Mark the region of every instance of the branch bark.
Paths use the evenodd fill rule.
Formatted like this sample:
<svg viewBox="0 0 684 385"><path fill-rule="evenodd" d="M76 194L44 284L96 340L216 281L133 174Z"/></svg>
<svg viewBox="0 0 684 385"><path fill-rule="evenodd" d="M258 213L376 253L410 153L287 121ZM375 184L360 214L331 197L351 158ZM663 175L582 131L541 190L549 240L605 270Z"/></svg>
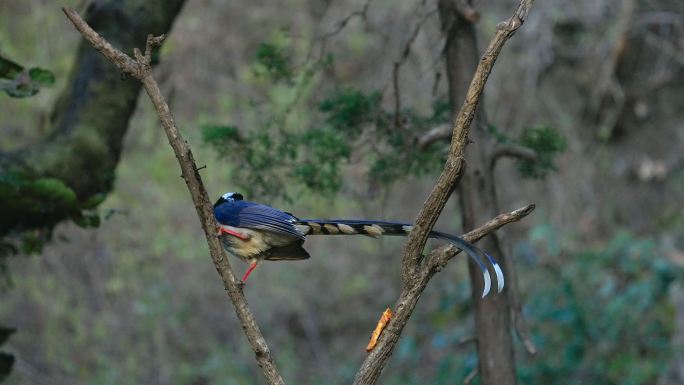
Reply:
<svg viewBox="0 0 684 385"><path fill-rule="evenodd" d="M367 385L376 383L384 367L401 335L403 329L411 315L422 293L433 276L444 268L448 262L462 251L454 246L449 245L433 251L427 258L408 287L403 289L394 307L395 311L392 320L384 331L374 350L370 353L358 372L354 381L355 385ZM461 237L469 242L475 242L507 224L520 220L530 214L535 209L533 204L507 213L501 214ZM474 295L479 295L480 291Z"/></svg>
<svg viewBox="0 0 684 385"><path fill-rule="evenodd" d="M508 157L525 160L533 161L537 161L539 158L537 152L532 149L518 144L509 143L497 146L494 150L491 160L490 168L493 168L496 164L497 161L504 157Z"/></svg>
<svg viewBox="0 0 684 385"><path fill-rule="evenodd" d="M200 176L190 147L180 134L167 104L164 100L151 70L151 50L162 42L164 36L154 37L149 34L144 55L136 49L134 59L115 48L94 30L74 11L67 8L62 8L65 14L83 36L101 53L118 67L122 72L130 74L142 83L157 112L170 144L180 165L182 176L186 183L203 228L213 262L234 307L243 329L250 343L264 375L269 384L280 385L284 383L273 361L270 350L248 305L240 282L235 276L223 250L216 231L217 225L213 212L212 205Z"/></svg>
<svg viewBox="0 0 684 385"><path fill-rule="evenodd" d="M521 0L520 4L510 19L499 24L496 32L480 61L470 84L466 97L453 125L452 139L446 164L431 193L419 213L413 229L409 234L402 263L402 280L405 286L415 276L417 267L430 230L432 229L456 184L457 180L463 171L465 147L470 129L480 97L493 66L504 44L515 32L522 25L528 14L534 0Z"/></svg>
<svg viewBox="0 0 684 385"><path fill-rule="evenodd" d="M418 147L421 151L424 150L433 143L440 141L445 141L448 139L450 139L453 132L452 124L443 124L435 127L431 129L423 135L417 139L417 143Z"/></svg>
<svg viewBox="0 0 684 385"><path fill-rule="evenodd" d="M464 155L470 129L480 97L493 66L504 44L523 23L534 0L521 0L517 9L511 18L499 24L495 33L479 63L471 82L464 102L455 120L452 131L452 139L446 164L431 193L419 213L412 232L408 236L402 260L402 291L396 303L394 317L381 337L375 349L367 356L355 378L354 385L375 384L389 359L405 325L428 282L436 271L421 263L422 257L421 252L425 245L429 233L446 203L464 169Z"/></svg>
<svg viewBox="0 0 684 385"><path fill-rule="evenodd" d="M503 267L507 283L505 294L484 299L477 294L482 290L483 284L482 276L477 265L469 261L469 273L471 281L471 297L473 302L479 366L478 372L483 385L505 384L510 385L516 383L515 359L511 331L511 309L509 297L516 288L513 264L503 251L503 242L496 234L483 240L482 248L497 259ZM474 127L471 131L471 138L477 144L467 155L468 168L463 174L462 180L458 187L460 211L464 228L469 228L485 220L499 211L493 169L494 161L504 153L495 154L495 140L486 131L484 107L473 111ZM447 42L445 49L447 75L449 80L450 101L453 109L457 108L464 95L468 98L471 93L466 87L465 79L482 64L478 62L477 39L473 22L462 16L456 3L450 0L440 0L440 17L442 21L442 30ZM522 153L509 148L507 154ZM508 23L516 23L515 15ZM524 12L525 5L521 4L520 12Z"/></svg>

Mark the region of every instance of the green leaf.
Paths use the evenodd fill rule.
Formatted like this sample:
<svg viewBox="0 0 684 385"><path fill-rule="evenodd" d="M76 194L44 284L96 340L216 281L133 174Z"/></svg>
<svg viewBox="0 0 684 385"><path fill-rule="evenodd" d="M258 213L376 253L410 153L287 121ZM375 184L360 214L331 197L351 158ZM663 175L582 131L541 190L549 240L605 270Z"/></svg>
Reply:
<svg viewBox="0 0 684 385"><path fill-rule="evenodd" d="M34 232L26 232L21 235L21 240L20 244L22 253L27 255L41 252L45 243L45 238Z"/></svg>
<svg viewBox="0 0 684 385"><path fill-rule="evenodd" d="M327 115L326 122L336 129L347 131L353 134L360 133L363 124L372 122L378 109L381 97L380 93L376 91L366 95L362 91L354 89L342 90L319 103L319 111Z"/></svg>
<svg viewBox="0 0 684 385"><path fill-rule="evenodd" d="M24 67L4 57L0 56L0 78L8 79L13 80L19 73L23 71Z"/></svg>
<svg viewBox="0 0 684 385"><path fill-rule="evenodd" d="M96 194L91 197L83 203L82 203L81 207L84 209L88 210L92 210L94 209L102 203L106 198L106 194L102 193L98 194Z"/></svg>
<svg viewBox="0 0 684 385"><path fill-rule="evenodd" d="M77 205L77 198L75 192L60 180L55 178L41 178L32 182L30 186L31 191L35 193L35 195L53 204L61 204L65 206L76 207Z"/></svg>
<svg viewBox="0 0 684 385"><path fill-rule="evenodd" d="M94 213L92 214L85 214L79 217L73 218L73 222L80 227L85 228L95 228L100 226L101 222L99 215Z"/></svg>
<svg viewBox="0 0 684 385"><path fill-rule="evenodd" d="M555 157L566 149L566 144L565 137L556 129L549 127L528 127L523 129L518 139L518 143L524 146L532 149L537 153L538 157L537 161L525 160L518 160L518 169L523 177L542 178L550 171L555 170Z"/></svg>
<svg viewBox="0 0 684 385"><path fill-rule="evenodd" d="M43 86L50 86L54 85L55 81L55 76L51 71L37 67L29 69L29 76L32 82L38 85Z"/></svg>
<svg viewBox="0 0 684 385"><path fill-rule="evenodd" d="M233 126L221 125L205 125L201 127L202 135L204 142L214 145L227 141L234 141L238 142L241 141L239 129Z"/></svg>
<svg viewBox="0 0 684 385"><path fill-rule="evenodd" d="M36 67L27 70L22 66L10 60L0 56L0 90L5 91L10 97L21 98L28 97L37 94L41 87L50 86L54 85L55 81L55 75L50 71L42 68Z"/></svg>
<svg viewBox="0 0 684 385"><path fill-rule="evenodd" d="M4 81L0 84L0 88L6 92L9 96L17 98L22 98L32 96L36 94L40 89L33 83L28 75L25 71L21 71L12 81Z"/></svg>
<svg viewBox="0 0 684 385"><path fill-rule="evenodd" d="M293 76L291 68L292 66L290 57L285 54L283 48L270 43L261 43L258 48L256 54L256 62L263 66L268 75L272 78L273 81L291 81Z"/></svg>

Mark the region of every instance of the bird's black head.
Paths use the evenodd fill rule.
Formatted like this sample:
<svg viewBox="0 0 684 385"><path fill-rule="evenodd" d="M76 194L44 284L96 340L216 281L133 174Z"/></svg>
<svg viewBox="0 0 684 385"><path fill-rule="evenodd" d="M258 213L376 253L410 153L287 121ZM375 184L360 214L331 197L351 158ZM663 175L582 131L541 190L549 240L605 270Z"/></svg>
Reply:
<svg viewBox="0 0 684 385"><path fill-rule="evenodd" d="M239 193L235 192L228 192L224 194L215 202L214 207L216 207L222 203L238 201L243 200L243 195Z"/></svg>

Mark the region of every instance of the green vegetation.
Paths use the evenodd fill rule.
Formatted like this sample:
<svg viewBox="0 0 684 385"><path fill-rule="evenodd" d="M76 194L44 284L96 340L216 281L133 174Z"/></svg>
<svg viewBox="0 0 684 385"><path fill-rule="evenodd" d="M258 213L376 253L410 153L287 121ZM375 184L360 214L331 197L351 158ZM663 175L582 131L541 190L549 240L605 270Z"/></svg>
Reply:
<svg viewBox="0 0 684 385"><path fill-rule="evenodd" d="M0 90L3 90L9 96L17 98L22 98L32 96L39 92L40 88L54 85L55 81L55 76L51 71L37 67L26 69L22 66L4 57L0 56Z"/></svg>
<svg viewBox="0 0 684 385"><path fill-rule="evenodd" d="M207 124L202 127L204 141L215 149L219 155L236 166L235 175L241 188L251 196L267 196L288 198L287 189L298 184L315 193L332 194L339 192L341 185L341 168L351 163L353 154L359 154L361 166L367 170L367 179L387 185L408 176L420 176L438 170L445 160L444 152L436 144L424 151L415 151L415 143L418 136L436 125L449 121L450 113L447 103L439 101L434 104L431 116L423 116L409 109L402 110L398 116L382 108L381 92L375 91L366 93L358 89L345 88L337 90L318 102L311 119L314 123L308 127L292 127L276 124L288 118L280 115L304 113L301 109L269 107L273 114L261 117L261 124L258 128L243 131L234 126L227 125ZM267 60L269 73L288 73L288 77L292 79L292 74L285 65L289 61L282 59ZM305 82L315 81L313 74L301 74L298 78ZM292 88L292 92L308 85L294 84L287 86ZM262 44L259 49L259 55L264 55L262 50L270 45ZM273 76L273 81L280 81L284 75ZM259 56L257 62L263 64L263 57ZM321 71L325 66L316 66Z"/></svg>
<svg viewBox="0 0 684 385"><path fill-rule="evenodd" d="M535 151L537 155L537 159L533 161L524 159L518 160L518 170L523 177L541 178L547 175L548 171L555 171L554 158L566 149L566 145L565 138L555 129L548 127L527 127L522 130L517 141L518 143Z"/></svg>
<svg viewBox="0 0 684 385"><path fill-rule="evenodd" d="M100 223L100 216L93 211L104 198L103 194L94 196L87 201L82 203L78 201L74 192L59 179L32 177L23 173L9 172L0 175L0 211L4 214L0 220L0 263L4 263L4 258L20 251L28 254L41 251L43 243L48 239L37 235L42 231L50 231L53 226L65 219L69 219L79 226L84 227L98 227ZM16 245L15 240L19 240L20 250Z"/></svg>
<svg viewBox="0 0 684 385"><path fill-rule="evenodd" d="M368 183L385 188L400 180L410 177L418 177L439 171L446 159L444 143L433 143L423 150L417 147L418 138L434 127L449 122L452 113L446 100L438 99L433 103L430 114L426 115L407 107L398 112L384 109L382 93L376 90L368 92L352 87L337 88L318 100L305 100L305 90L314 86L322 87L322 81L317 74L329 68L333 63L332 56L296 67L288 51L293 44L277 33L271 42L262 42L257 49L252 67L255 73L267 78L273 88L284 87L283 93L291 96L280 101L276 98L268 98L260 102L251 100L252 108L266 112L258 116L256 126L244 129L231 125L208 123L201 127L204 141L217 151L219 156L235 166L234 177L241 189L251 196L285 198L303 188L314 193L329 195L338 193L342 185L342 168L347 165L363 168ZM511 140L491 126L491 132L502 142L514 142L534 150L538 155L538 161L518 160L518 168L523 177L541 178L554 168L554 158L565 149L565 140L557 130L547 127L529 127L521 130L519 138ZM295 126L286 122L293 115L306 115L310 104L317 105L307 118L308 126Z"/></svg>
<svg viewBox="0 0 684 385"><path fill-rule="evenodd" d="M603 246L584 249L575 244L560 245L555 241L560 235L548 226L541 226L531 231L530 238L517 246L516 258L519 273L525 277L523 283L524 313L532 332L532 339L540 351L536 357L529 357L520 346L517 353L519 364L518 372L521 383L536 385L553 384L654 384L667 369L676 347L672 340L674 327L673 306L668 297L675 282L684 278L684 269L667 261L651 239L639 238L623 232ZM460 341L473 333L460 323L470 312L471 305L466 282L461 282L453 290L440 292L441 297L431 314L429 330L423 331L402 341L399 347L397 368L423 366L425 358L433 355L442 356L437 362L434 377L425 377L424 371L401 370L407 384L452 384L454 378L465 378L478 363L472 345L462 346L453 354Z"/></svg>
<svg viewBox="0 0 684 385"><path fill-rule="evenodd" d="M27 166L23 164L11 165L13 158L3 159L0 170L0 212L4 213L0 219L0 271L6 272L6 258L17 253L30 254L40 252L44 244L48 239L53 227L61 221L70 220L82 227L99 227L100 217L94 210L105 198L104 194L95 194L84 202L79 201L74 190L65 184L62 180L50 177L41 177ZM23 98L35 95L41 87L54 85L56 79L52 72L36 67L28 69L0 55L0 88L12 97Z"/></svg>
<svg viewBox="0 0 684 385"><path fill-rule="evenodd" d="M488 133L494 137L497 142L502 144L511 143L519 145L534 151L536 156L534 160L528 159L516 159L517 165L520 176L524 178L541 179L548 175L549 172L556 171L555 161L556 157L566 150L566 140L562 133L555 128L543 126L537 127L523 127L516 138L512 138L501 131L494 125L488 125Z"/></svg>

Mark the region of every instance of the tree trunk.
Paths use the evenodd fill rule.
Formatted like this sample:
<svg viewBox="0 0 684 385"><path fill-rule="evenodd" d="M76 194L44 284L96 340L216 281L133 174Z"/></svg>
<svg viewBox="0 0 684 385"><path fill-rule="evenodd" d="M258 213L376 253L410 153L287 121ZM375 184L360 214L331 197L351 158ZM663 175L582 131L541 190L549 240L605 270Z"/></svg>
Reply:
<svg viewBox="0 0 684 385"><path fill-rule="evenodd" d="M62 182L75 196L78 202L87 202L91 197L107 195L113 187L115 172L129 120L134 111L141 84L134 79L125 79L120 72L84 40L79 45L74 65L65 88L57 100L50 118L50 134L39 142L15 153L0 155L0 208L5 215L0 224L0 237L11 232L34 228L49 228L58 222L74 216L73 209L61 211L54 209L55 204L45 210L52 210L47 214L36 208L40 203L40 197L32 197L22 191L21 187L39 178L55 178ZM151 0L147 1L131 0L121 1L93 1L86 11L86 19L97 31L115 45L129 51L136 46L144 49L147 35L168 33L185 0ZM17 203L17 194L28 203L22 206Z"/></svg>
<svg viewBox="0 0 684 385"><path fill-rule="evenodd" d="M55 105L50 121L53 129L50 136L39 145L27 151L27 161L40 175L56 177L73 189L81 200L98 193L108 193L113 186L115 168L118 162L129 119L134 111L141 84L134 79L124 79L118 70L84 40L82 40L66 88ZM180 10L184 0L124 1L94 1L87 9L86 18L89 24L114 45L130 51L132 47L144 47L147 35L168 33L173 21Z"/></svg>
<svg viewBox="0 0 684 385"><path fill-rule="evenodd" d="M483 385L503 385L516 384L514 355L510 322L510 305L506 293L481 298L483 283L481 272L473 262L469 260L469 271L472 284L472 296L474 304L476 326L477 348L479 360L479 372ZM484 114L482 104L478 109L469 138L475 143L468 149L466 161L467 166L458 187L460 208L462 212L463 225L465 229L473 228L494 216L498 212L493 175L489 167L489 163L495 143L485 130ZM459 3L453 0L439 0L439 9L443 32L446 38L445 54L451 104L453 111L458 111L465 96L468 86L479 60L473 14L466 14L456 8ZM496 237L493 233L481 242L481 247L502 263L503 251Z"/></svg>

